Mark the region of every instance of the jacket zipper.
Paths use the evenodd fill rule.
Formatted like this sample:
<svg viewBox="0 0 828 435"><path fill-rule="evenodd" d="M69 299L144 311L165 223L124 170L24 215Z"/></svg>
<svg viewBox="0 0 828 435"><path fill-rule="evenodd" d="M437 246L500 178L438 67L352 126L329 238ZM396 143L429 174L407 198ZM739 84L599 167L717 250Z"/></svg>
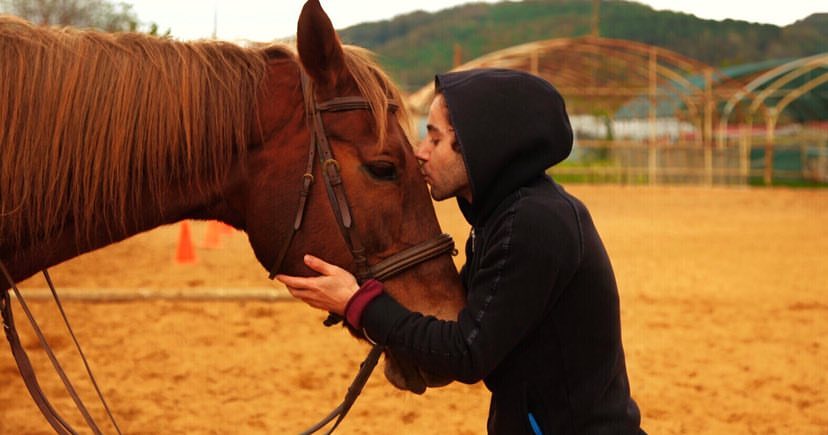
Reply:
<svg viewBox="0 0 828 435"><path fill-rule="evenodd" d="M474 227L473 226L470 230L471 246L471 250L472 254L474 254L476 250L476 236Z"/></svg>

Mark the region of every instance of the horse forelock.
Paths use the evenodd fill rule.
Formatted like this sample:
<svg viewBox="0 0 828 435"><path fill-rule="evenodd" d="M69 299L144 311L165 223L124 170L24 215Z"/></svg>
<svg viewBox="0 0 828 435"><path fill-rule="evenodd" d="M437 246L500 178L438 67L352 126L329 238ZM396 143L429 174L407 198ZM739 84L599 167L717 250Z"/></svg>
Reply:
<svg viewBox="0 0 828 435"><path fill-rule="evenodd" d="M138 34L109 34L100 32L37 27L14 17L0 16L0 201L0 246L22 239L45 239L60 231L67 221L73 221L78 234L87 236L103 227L109 231L124 226L137 207L159 207L173 180L186 181L186 188L203 194L215 191L229 169L234 156L244 154L255 114L256 97L267 66L262 50L245 48L230 43L206 41L185 43Z"/></svg>
<svg viewBox="0 0 828 435"><path fill-rule="evenodd" d="M398 88L389 77L378 65L373 59L373 54L364 48L345 45L345 54L346 66L354 79L363 97L367 99L371 107L377 131L378 143L382 145L386 143L387 136L388 106L389 100L394 100L400 107L393 113L406 135L411 135L411 128L409 114L402 95Z"/></svg>

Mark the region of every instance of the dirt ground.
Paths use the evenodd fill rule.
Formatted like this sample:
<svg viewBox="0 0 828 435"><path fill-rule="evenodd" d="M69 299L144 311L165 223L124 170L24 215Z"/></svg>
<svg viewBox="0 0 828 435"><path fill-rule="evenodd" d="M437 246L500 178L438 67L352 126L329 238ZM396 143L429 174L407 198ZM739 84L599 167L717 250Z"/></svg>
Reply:
<svg viewBox="0 0 828 435"><path fill-rule="evenodd" d="M589 206L613 261L621 293L624 342L633 395L642 410L644 429L653 434L828 434L828 190L742 189L678 187L573 186L568 188ZM323 329L323 315L296 302L280 299L283 291L267 280L240 232L225 238L222 250L198 248L196 265L176 265L172 260L180 227L171 225L57 266L50 272L62 293L187 295L249 293L273 298L184 300L156 298L102 302L68 300L65 307L124 434L297 433L327 413L340 400L367 349L340 328ZM341 434L484 434L488 397L485 386L455 384L418 396L393 390L378 370L341 428ZM0 349L0 434L51 433L26 392L8 349ZM89 404L94 396L52 304L34 299L30 304ZM30 332L20 310L16 311L19 326L51 400L80 427L81 422ZM437 204L442 226L462 244L469 230L452 203ZM24 292L36 296L45 285L39 277L21 284ZM201 244L206 231L204 222L192 225L196 245Z"/></svg>

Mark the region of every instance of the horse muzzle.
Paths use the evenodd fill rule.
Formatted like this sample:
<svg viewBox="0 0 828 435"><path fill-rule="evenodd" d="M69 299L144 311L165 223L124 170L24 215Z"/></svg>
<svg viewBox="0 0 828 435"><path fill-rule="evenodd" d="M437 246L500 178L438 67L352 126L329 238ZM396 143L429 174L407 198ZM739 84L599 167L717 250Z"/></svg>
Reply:
<svg viewBox="0 0 828 435"><path fill-rule="evenodd" d="M423 394L429 387L433 388L445 386L451 382L451 379L439 377L424 371L420 369L406 359L402 358L396 358L391 351L386 351L385 354L386 363L384 373L389 382L397 388L406 391L410 391L416 394Z"/></svg>

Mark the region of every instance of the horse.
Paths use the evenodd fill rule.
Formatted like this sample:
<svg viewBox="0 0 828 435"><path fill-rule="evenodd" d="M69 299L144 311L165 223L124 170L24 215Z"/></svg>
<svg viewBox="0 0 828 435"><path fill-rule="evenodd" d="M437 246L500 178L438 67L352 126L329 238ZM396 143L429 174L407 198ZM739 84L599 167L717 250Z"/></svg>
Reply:
<svg viewBox="0 0 828 435"><path fill-rule="evenodd" d="M342 44L318 0L307 1L298 20L296 47L277 44L251 47L218 41L180 41L134 33L109 34L90 30L43 28L13 17L0 15L0 260L16 282L53 265L157 227L187 219L219 220L247 233L254 254L266 271L308 276L314 273L301 262L304 253L313 253L356 273L367 264L375 264L434 238L441 232L431 200L407 135L407 115L400 92L365 49ZM463 303L463 291L451 256L446 254L419 263L385 280L387 291L408 308L446 319L455 319ZM423 372L386 352L386 377L395 387L417 393L449 382ZM309 165L308 146L314 139L314 119L308 109L318 101L358 101L366 107L316 112L333 155L321 165ZM328 178L332 169L342 180L332 195ZM362 241L359 255L352 253L350 235ZM7 292L14 283L0 276L0 291ZM343 211L347 212L348 234L343 238ZM337 206L329 196L351 200Z"/></svg>

